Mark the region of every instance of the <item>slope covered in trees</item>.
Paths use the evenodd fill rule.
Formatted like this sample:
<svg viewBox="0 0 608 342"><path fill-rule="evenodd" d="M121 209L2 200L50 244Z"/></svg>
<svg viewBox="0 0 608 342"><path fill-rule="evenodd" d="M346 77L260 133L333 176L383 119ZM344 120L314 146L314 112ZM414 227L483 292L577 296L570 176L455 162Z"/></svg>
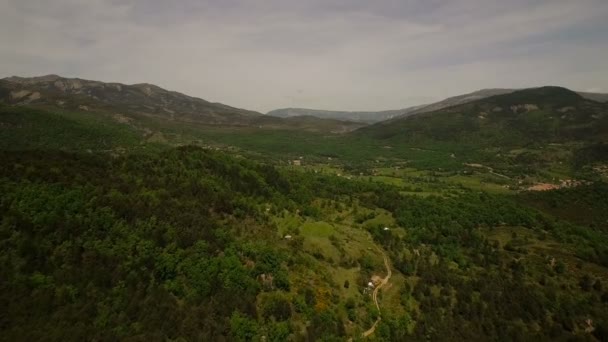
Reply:
<svg viewBox="0 0 608 342"><path fill-rule="evenodd" d="M114 340L118 339L259 340L341 340L367 328L377 315L365 293L366 277L342 284L307 274L308 268L322 274L337 269L364 274L384 267L369 255L350 260L347 244L333 234L313 238L310 223L295 226L293 242L281 238L287 212L309 221L326 220L335 232L344 224L368 234L387 251L396 273L381 298L382 318L373 337L380 340L435 339L487 337L501 339L572 337L604 338L607 319L604 308L608 295L602 284L608 282L608 240L605 230L573 223L529 207L514 198L469 191L427 197L409 196L381 183L348 180L339 177L282 169L190 146L159 152L124 155L26 151L1 153L0 180L1 303L4 309L0 317L2 335L9 340ZM389 231L379 219L382 210L396 220ZM311 240L322 244L315 250L307 247ZM340 251L336 260L324 251Z"/></svg>
<svg viewBox="0 0 608 342"><path fill-rule="evenodd" d="M557 87L543 87L534 89L527 89L507 94L490 97L485 99L432 112L384 122L360 129L360 134L393 141L428 142L437 141L452 142L481 147L522 147L532 144L542 144L584 140L594 142L605 138L608 133L607 108L605 104L585 99L576 93L566 89Z"/></svg>

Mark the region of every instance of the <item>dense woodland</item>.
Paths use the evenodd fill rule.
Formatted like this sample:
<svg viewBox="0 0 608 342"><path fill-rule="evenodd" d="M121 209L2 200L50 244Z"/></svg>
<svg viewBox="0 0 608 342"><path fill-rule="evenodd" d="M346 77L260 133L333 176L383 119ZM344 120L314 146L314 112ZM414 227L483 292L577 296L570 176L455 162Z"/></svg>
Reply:
<svg viewBox="0 0 608 342"><path fill-rule="evenodd" d="M475 340L482 336L497 340L606 339L608 326L606 271L608 264L608 241L605 220L583 220L559 213L561 203L581 203L599 213L604 213L608 187L602 183L586 191L560 191L516 197L474 192L425 197L404 195L387 185L279 168L195 147L183 147L156 153L118 155L58 152L2 152L0 156L0 242L2 247L0 274L0 327L4 340L242 340L331 340L344 341L352 303L332 300L328 305L319 305L321 298L313 286L293 285L293 274L305 258L297 238L289 248L277 243L276 227L269 217L283 211L299 212L302 217L320 218L332 209L327 204L359 206L359 222L389 254L394 270L415 281L405 283L399 290L402 310L386 310L374 337L378 340ZM407 233L401 236L371 223L360 213L377 208L387 210ZM505 241L493 238L493 231L519 226ZM533 247L538 241L558 245L562 254L551 254L554 249L538 250ZM273 274L273 286L269 288L260 277ZM366 269L365 259L353 262Z"/></svg>

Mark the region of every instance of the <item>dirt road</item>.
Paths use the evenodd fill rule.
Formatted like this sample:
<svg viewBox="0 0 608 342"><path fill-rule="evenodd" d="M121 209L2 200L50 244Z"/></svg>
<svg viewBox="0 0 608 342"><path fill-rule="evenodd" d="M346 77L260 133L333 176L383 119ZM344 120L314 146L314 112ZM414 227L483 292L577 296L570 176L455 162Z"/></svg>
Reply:
<svg viewBox="0 0 608 342"><path fill-rule="evenodd" d="M367 337L375 332L377 325L381 321L380 312L380 308L377 297L379 290L387 284L392 274L388 258L384 252L380 250L383 256L384 262L387 272L387 276L381 280L380 284L373 290L372 298L379 312L379 316L370 329L369 329L362 334L362 337Z"/></svg>

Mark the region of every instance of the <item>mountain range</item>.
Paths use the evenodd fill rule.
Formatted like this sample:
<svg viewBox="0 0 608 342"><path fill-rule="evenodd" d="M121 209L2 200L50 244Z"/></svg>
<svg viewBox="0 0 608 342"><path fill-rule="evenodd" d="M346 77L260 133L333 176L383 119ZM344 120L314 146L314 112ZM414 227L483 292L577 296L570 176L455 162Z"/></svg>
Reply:
<svg viewBox="0 0 608 342"><path fill-rule="evenodd" d="M519 89L496 88L494 89L484 89L462 95L450 97L434 103L410 107L402 109L381 111L334 111L300 108L286 108L269 111L266 115L269 115L283 118L306 115L315 116L321 118L330 118L342 120L347 120L369 124L391 119L429 112L486 98L493 96L513 93ZM608 94L584 92L577 92L584 98L600 102L608 102Z"/></svg>
<svg viewBox="0 0 608 342"><path fill-rule="evenodd" d="M397 155L412 147L443 145L442 150L478 151L514 148L555 143L570 143L568 150L575 154L582 145L593 146L592 156L602 156L603 142L608 140L608 103L598 102L608 99L607 94L579 93L560 87L546 87L517 90L509 89L488 89L449 98L432 104L396 111L380 112L386 120L370 124L346 120L352 112L339 112L338 118L332 118L334 112L291 109L283 118L211 102L148 84L125 85L50 75L30 78L12 77L0 79L0 125L9 128L2 131L6 148L41 146L40 137L58 137L46 140L49 145L78 147L86 141L92 149L111 149L132 144L137 141L139 145L157 142L180 145L198 141L257 150L264 153L313 153L326 156L357 155L363 159L381 155ZM360 120L371 120L370 112L356 112ZM396 148L389 153L386 146Z"/></svg>
<svg viewBox="0 0 608 342"><path fill-rule="evenodd" d="M224 104L211 102L202 99L163 89L155 85L145 83L129 85L118 83L107 83L76 78L66 78L55 75L25 78L16 76L0 79L0 103L12 105L25 105L66 110L101 112L130 119L143 117L216 126L239 126L275 129L286 128L335 132L346 132L361 127L363 124L332 119L305 118L285 119L269 116L253 111L232 107Z"/></svg>

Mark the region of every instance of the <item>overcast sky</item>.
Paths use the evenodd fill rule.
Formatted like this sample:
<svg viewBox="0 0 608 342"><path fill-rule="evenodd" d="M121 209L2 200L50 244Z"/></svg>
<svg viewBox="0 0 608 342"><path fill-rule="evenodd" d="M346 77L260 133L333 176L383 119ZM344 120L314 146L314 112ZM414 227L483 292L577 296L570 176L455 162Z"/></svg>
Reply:
<svg viewBox="0 0 608 342"><path fill-rule="evenodd" d="M49 74L125 83L149 83L209 100L263 112L282 107L300 107L340 110L378 110L404 108L483 88L559 85L578 90L608 92L608 0L251 0L150 0L0 0L0 76L32 76Z"/></svg>

